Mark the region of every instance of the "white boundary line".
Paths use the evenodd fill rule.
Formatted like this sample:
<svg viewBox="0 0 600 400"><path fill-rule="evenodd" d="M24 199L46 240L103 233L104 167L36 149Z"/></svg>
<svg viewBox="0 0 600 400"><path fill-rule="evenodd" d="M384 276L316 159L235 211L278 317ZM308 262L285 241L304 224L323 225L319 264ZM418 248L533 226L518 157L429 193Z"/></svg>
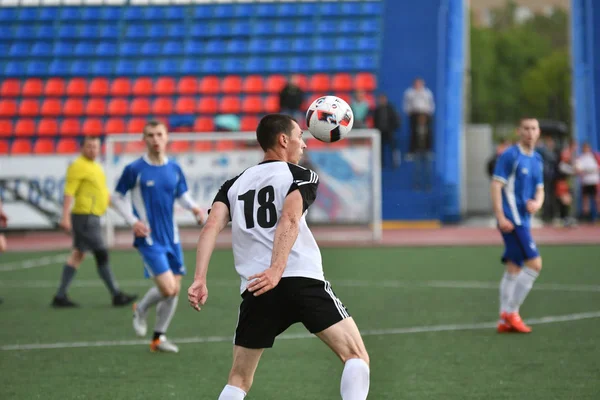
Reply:
<svg viewBox="0 0 600 400"><path fill-rule="evenodd" d="M109 347L124 346L147 345L148 340L118 340L112 341L71 342L53 343L39 343L6 345L0 346L0 351L16 351L33 350L79 348ZM491 329L495 327L497 322L487 322L485 323L455 324L447 325L420 326L390 329L366 330L360 333L364 336L381 336L417 333L461 331L474 330ZM536 325L600 318L600 311L590 312L570 314L558 316L549 316L538 318L529 319L527 324ZM228 336L210 336L208 337L193 337L174 339L174 342L181 344L227 342L232 342L234 337ZM299 334L284 334L278 337L278 340L285 340L306 339L315 338L315 336L308 333L301 333Z"/></svg>
<svg viewBox="0 0 600 400"><path fill-rule="evenodd" d="M22 270L46 266L57 263L64 263L66 260L69 254L65 253L66 254L61 254L22 260L12 262L4 264L0 264L0 272L5 272Z"/></svg>

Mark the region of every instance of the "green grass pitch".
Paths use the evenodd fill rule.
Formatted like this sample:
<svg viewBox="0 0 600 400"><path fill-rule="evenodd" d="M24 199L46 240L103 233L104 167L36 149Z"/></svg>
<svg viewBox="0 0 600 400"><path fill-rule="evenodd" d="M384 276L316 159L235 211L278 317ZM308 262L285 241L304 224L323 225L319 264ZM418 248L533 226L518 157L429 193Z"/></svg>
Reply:
<svg viewBox="0 0 600 400"><path fill-rule="evenodd" d="M426 248L322 249L326 276L361 328L370 333L363 338L371 357L371 399L598 399L600 387L600 246L541 246L545 268L520 313L527 320L560 316L577 320L536 324L531 335L498 335L493 328L476 325L496 321L498 298L497 284L502 273L499 247L442 247ZM97 275L91 258L84 262L69 293L83 307L75 310L54 310L49 307L61 270L61 263L35 268L7 271L1 267L48 254L7 253L0 257L0 295L5 301L0 307L0 399L58 399L181 399L216 400L226 380L231 361L231 341L240 299L231 250L215 252L209 273L209 301L200 314L188 307L185 294L193 276L194 252L186 252L189 274L184 280L179 307L168 334L180 347L180 354L150 354L147 343L135 345L130 310L111 308L107 292ZM274 348L265 352L247 400L305 400L338 399L342 365L320 340L308 337L300 324L285 332L300 337L277 340ZM117 251L110 253L114 271L124 291L143 294L151 283L142 279L142 266L135 251ZM17 350L7 346L46 343L60 348ZM580 313L599 313L582 318ZM114 341L125 341L126 345L115 345Z"/></svg>

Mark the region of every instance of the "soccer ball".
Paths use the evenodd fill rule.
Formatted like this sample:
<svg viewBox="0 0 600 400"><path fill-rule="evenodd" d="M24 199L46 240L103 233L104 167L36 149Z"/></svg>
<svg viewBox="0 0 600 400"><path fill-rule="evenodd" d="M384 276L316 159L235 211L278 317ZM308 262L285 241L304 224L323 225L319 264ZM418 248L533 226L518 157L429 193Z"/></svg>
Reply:
<svg viewBox="0 0 600 400"><path fill-rule="evenodd" d="M335 96L325 96L314 100L307 110L306 118L306 122L308 129L316 139L325 142L336 142L346 137L353 127L354 117L350 106L342 99Z"/></svg>

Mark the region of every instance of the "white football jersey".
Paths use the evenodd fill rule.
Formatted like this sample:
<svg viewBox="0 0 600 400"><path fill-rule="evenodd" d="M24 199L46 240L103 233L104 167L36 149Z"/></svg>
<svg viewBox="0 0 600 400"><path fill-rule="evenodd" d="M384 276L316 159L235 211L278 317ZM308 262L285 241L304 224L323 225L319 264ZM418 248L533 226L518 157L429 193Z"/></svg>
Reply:
<svg viewBox="0 0 600 400"><path fill-rule="evenodd" d="M225 203L229 207L232 226L232 243L236 270L241 278L241 293L245 291L249 277L270 267L276 227L281 214L286 196L294 190L299 190L303 199L303 215L300 221L298 237L291 251L282 277L303 277L324 280L321 255L317 244L306 222L306 211L315 199L318 185L318 176L315 172L297 165L281 161L266 161L244 171L238 176L225 182L216 196L213 203L217 201Z"/></svg>

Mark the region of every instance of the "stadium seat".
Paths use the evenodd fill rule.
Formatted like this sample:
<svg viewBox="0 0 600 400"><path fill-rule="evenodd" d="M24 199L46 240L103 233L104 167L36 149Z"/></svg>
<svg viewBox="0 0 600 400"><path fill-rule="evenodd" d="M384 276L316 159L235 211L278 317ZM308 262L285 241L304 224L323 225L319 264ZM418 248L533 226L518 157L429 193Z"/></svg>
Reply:
<svg viewBox="0 0 600 400"><path fill-rule="evenodd" d="M102 135L104 132L105 134L103 124L101 119L97 118L96 118L85 119L82 129L84 135Z"/></svg>
<svg viewBox="0 0 600 400"><path fill-rule="evenodd" d="M215 76L205 76L200 80L199 87L199 94L215 94L219 93L220 85L219 78Z"/></svg>
<svg viewBox="0 0 600 400"><path fill-rule="evenodd" d="M232 74L232 75L244 73L246 72L246 58L231 58L225 60L222 67L222 71L228 74ZM209 68L213 68L212 64ZM241 91L241 83L239 89Z"/></svg>
<svg viewBox="0 0 600 400"><path fill-rule="evenodd" d="M60 99L50 98L46 99L42 102L41 111L41 115L44 117L50 117L48 116L55 117L61 115L62 111L62 105Z"/></svg>
<svg viewBox="0 0 600 400"><path fill-rule="evenodd" d="M136 80L133 85L133 89L132 91L134 96L148 96L152 95L153 87L153 83L151 78L145 77L141 77Z"/></svg>
<svg viewBox="0 0 600 400"><path fill-rule="evenodd" d="M126 132L129 133L141 133L143 130L146 123L146 120L142 118L133 118L128 121L126 128Z"/></svg>
<svg viewBox="0 0 600 400"><path fill-rule="evenodd" d="M98 77L92 79L88 88L88 93L90 96L101 97L107 96L109 93L109 82L107 78Z"/></svg>
<svg viewBox="0 0 600 400"><path fill-rule="evenodd" d="M241 118L240 129L242 131L255 131L260 120L261 119L255 116L245 116Z"/></svg>
<svg viewBox="0 0 600 400"><path fill-rule="evenodd" d="M63 108L63 114L66 116L75 117L83 115L84 111L84 102L80 99L74 98L70 98L65 101Z"/></svg>
<svg viewBox="0 0 600 400"><path fill-rule="evenodd" d="M88 61L86 56L82 58L68 63L69 64L64 66L67 72L66 74L73 76L80 76L95 75L95 71L92 70L93 64Z"/></svg>
<svg viewBox="0 0 600 400"><path fill-rule="evenodd" d="M214 122L212 118L208 117L199 117L201 118L196 118L194 125L194 131L199 132L210 132L214 131ZM196 142L197 144L199 143L210 144L210 142Z"/></svg>
<svg viewBox="0 0 600 400"><path fill-rule="evenodd" d="M170 77L159 77L154 84L154 95L163 96L169 96L174 94L176 85L174 79Z"/></svg>
<svg viewBox="0 0 600 400"><path fill-rule="evenodd" d="M43 89L43 83L41 79L37 78L31 78L27 79L23 85L21 92L21 96L26 97L38 97L42 95Z"/></svg>
<svg viewBox="0 0 600 400"><path fill-rule="evenodd" d="M173 111L173 103L171 98L165 97L158 97L153 101L152 106L152 114L157 115L170 115Z"/></svg>
<svg viewBox="0 0 600 400"><path fill-rule="evenodd" d="M282 75L272 75L267 78L267 79L265 88L267 92L272 93L277 93L281 91L287 82L286 78Z"/></svg>
<svg viewBox="0 0 600 400"><path fill-rule="evenodd" d="M28 154L32 152L31 140L29 139L17 139L13 141L11 148L11 154Z"/></svg>
<svg viewBox="0 0 600 400"><path fill-rule="evenodd" d="M347 73L339 73L334 76L332 80L331 85L332 90L337 91L342 91L347 92L352 91L354 87L353 83L353 79L351 75Z"/></svg>
<svg viewBox="0 0 600 400"><path fill-rule="evenodd" d="M81 134L81 129L79 120L75 118L65 118L61 123L59 129L59 133L64 136L75 136Z"/></svg>
<svg viewBox="0 0 600 400"><path fill-rule="evenodd" d="M11 120L9 119L0 119L0 137L9 137L13 135L13 125Z"/></svg>
<svg viewBox="0 0 600 400"><path fill-rule="evenodd" d="M232 94L240 93L242 89L242 78L239 76L231 75L223 78L221 86L221 93Z"/></svg>
<svg viewBox="0 0 600 400"><path fill-rule="evenodd" d="M8 154L9 150L9 146L7 141L3 140L0 140L0 154Z"/></svg>
<svg viewBox="0 0 600 400"><path fill-rule="evenodd" d="M108 119L105 125L104 130L106 134L118 134L123 133L126 131L125 122L123 119L119 118L111 118L109 119Z"/></svg>
<svg viewBox="0 0 600 400"><path fill-rule="evenodd" d="M120 77L115 79L111 82L109 91L111 96L127 96L131 95L131 83L129 79L125 77Z"/></svg>
<svg viewBox="0 0 600 400"><path fill-rule="evenodd" d="M181 97L176 101L175 108L175 112L178 114L193 114L196 110L196 103L194 97Z"/></svg>
<svg viewBox="0 0 600 400"><path fill-rule="evenodd" d="M31 56L34 57L48 57L52 56L53 51L52 50L52 45L48 43L42 42L35 42L32 47L31 50Z"/></svg>
<svg viewBox="0 0 600 400"><path fill-rule="evenodd" d="M44 96L64 96L65 92L65 81L61 78L51 78L46 81L44 89Z"/></svg>
<svg viewBox="0 0 600 400"><path fill-rule="evenodd" d="M38 136L53 136L58 134L58 123L56 119L46 118L40 120L37 126L36 132Z"/></svg>
<svg viewBox="0 0 600 400"><path fill-rule="evenodd" d="M115 69L115 73L119 75L129 76L130 75L134 75L135 73L135 67L136 67L134 62L129 60L119 60L116 64Z"/></svg>
<svg viewBox="0 0 600 400"><path fill-rule="evenodd" d="M176 153L186 152L190 151L191 147L189 142L180 140L178 141L171 141L170 144L169 148L169 152Z"/></svg>
<svg viewBox="0 0 600 400"><path fill-rule="evenodd" d="M83 78L72 78L67 85L66 90L66 94L70 97L81 97L87 95L87 81Z"/></svg>
<svg viewBox="0 0 600 400"><path fill-rule="evenodd" d="M54 139L43 138L36 140L36 141L33 148L33 152L37 154L50 154L54 153Z"/></svg>
<svg viewBox="0 0 600 400"><path fill-rule="evenodd" d="M101 116L105 115L106 111L106 101L102 98L91 98L87 103L85 109L85 115L92 116Z"/></svg>
<svg viewBox="0 0 600 400"><path fill-rule="evenodd" d="M25 118L21 118L16 122L14 132L15 136L32 136L36 133L35 123L35 119Z"/></svg>
<svg viewBox="0 0 600 400"><path fill-rule="evenodd" d="M127 153L141 153L145 151L146 150L145 143L141 141L137 141L133 142L127 142L124 147L124 152Z"/></svg>
<svg viewBox="0 0 600 400"><path fill-rule="evenodd" d="M48 74L54 76L65 76L70 74L69 68L72 64L62 60L55 60L50 63L50 65L48 68ZM74 63L73 66L75 65Z"/></svg>
<svg viewBox="0 0 600 400"><path fill-rule="evenodd" d="M23 99L19 104L18 115L23 116L34 117L39 115L39 101L32 99Z"/></svg>
<svg viewBox="0 0 600 400"><path fill-rule="evenodd" d="M127 99L121 98L114 98L109 101L108 106L108 115L113 116L126 116L129 112L129 104Z"/></svg>
<svg viewBox="0 0 600 400"><path fill-rule="evenodd" d="M181 95L194 95L198 93L198 82L197 78L191 76L181 77L178 82L176 92Z"/></svg>
<svg viewBox="0 0 600 400"><path fill-rule="evenodd" d="M131 102L130 107L130 114L135 115L142 115L146 116L150 114L150 101L146 98L136 98Z"/></svg>
<svg viewBox="0 0 600 400"><path fill-rule="evenodd" d="M273 95L266 98L264 105L265 111L268 113L276 113L280 111L280 107L279 98L277 95Z"/></svg>
<svg viewBox="0 0 600 400"><path fill-rule="evenodd" d="M17 79L7 79L2 82L0 89L0 97L4 98L7 97L16 97L20 95L21 85L20 81Z"/></svg>
<svg viewBox="0 0 600 400"><path fill-rule="evenodd" d="M74 139L60 139L56 147L56 152L60 154L75 153L78 151L78 145L76 140Z"/></svg>
<svg viewBox="0 0 600 400"><path fill-rule="evenodd" d="M236 114L240 112L241 108L241 102L238 96L224 96L221 100L219 106L219 112L226 114Z"/></svg>
<svg viewBox="0 0 600 400"><path fill-rule="evenodd" d="M17 103L13 100L8 100L0 99L0 117L12 117L16 115L17 111Z"/></svg>
<svg viewBox="0 0 600 400"><path fill-rule="evenodd" d="M182 43L178 41L170 41L164 43L161 54L169 56L180 56L185 53L184 52L184 48L183 43Z"/></svg>
<svg viewBox="0 0 600 400"><path fill-rule="evenodd" d="M242 112L252 114L262 113L264 110L262 98L259 96L249 96L243 99L242 106Z"/></svg>
<svg viewBox="0 0 600 400"><path fill-rule="evenodd" d="M309 90L313 92L326 92L330 90L330 80L328 75L319 73L314 75L310 78Z"/></svg>
<svg viewBox="0 0 600 400"><path fill-rule="evenodd" d="M216 98L214 97L201 97L198 103L198 112L202 114L216 114L218 109L218 102Z"/></svg>
<svg viewBox="0 0 600 400"><path fill-rule="evenodd" d="M355 89L369 91L374 91L377 85L375 76L373 74L366 72L361 72L356 75L354 85Z"/></svg>
<svg viewBox="0 0 600 400"><path fill-rule="evenodd" d="M136 70L135 71L137 75L147 76L154 75L158 73L159 73L158 64L156 61L144 60L142 60L137 62Z"/></svg>
<svg viewBox="0 0 600 400"><path fill-rule="evenodd" d="M264 90L264 81L261 75L250 75L245 78L243 84L243 92L248 93L254 93L252 94L262 93Z"/></svg>

